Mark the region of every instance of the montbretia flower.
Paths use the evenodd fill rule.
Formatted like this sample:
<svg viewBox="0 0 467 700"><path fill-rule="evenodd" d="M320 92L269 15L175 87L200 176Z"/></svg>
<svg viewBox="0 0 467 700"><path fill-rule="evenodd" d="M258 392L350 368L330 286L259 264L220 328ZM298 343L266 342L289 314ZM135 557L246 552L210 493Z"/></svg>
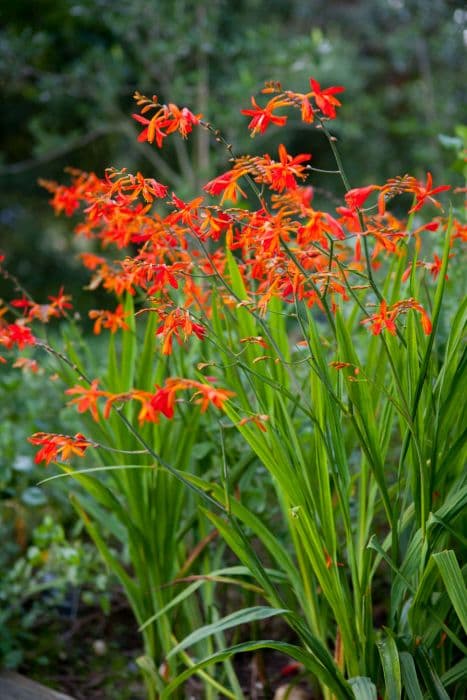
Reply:
<svg viewBox="0 0 467 700"><path fill-rule="evenodd" d="M159 103L156 95L150 100L136 91L134 98L137 102L138 106L142 106L141 114L134 114L131 116L145 127L138 137L138 141L147 141L152 144L156 140L157 147L162 148L163 140L169 135L177 130L184 139L191 132L194 125L199 125L202 114L195 115L187 107L181 108L171 102L167 105ZM141 115L155 109L155 114L149 119Z"/></svg>
<svg viewBox="0 0 467 700"><path fill-rule="evenodd" d="M21 322L16 322L4 326L0 326L0 345L2 345L8 349L10 349L16 346L21 350L28 345L35 345L36 339L29 328Z"/></svg>
<svg viewBox="0 0 467 700"><path fill-rule="evenodd" d="M162 323L155 333L163 338L162 354L168 355L172 353L173 338L175 338L180 345L187 340L188 336L194 334L201 340L205 337L206 331L205 327L200 324L193 321L189 312L185 309L177 308L168 313L161 313ZM180 335L181 332L183 336L183 340Z"/></svg>
<svg viewBox="0 0 467 700"><path fill-rule="evenodd" d="M226 199L236 203L239 195L245 198L248 197L238 184L238 180L248 171L246 170L233 169L220 175L206 184L203 189L210 194L215 196L222 193L221 205Z"/></svg>
<svg viewBox="0 0 467 700"><path fill-rule="evenodd" d="M252 131L251 136L253 137L258 133L264 133L270 124L283 127L287 121L287 116L281 116L273 114L274 110L284 106L288 106L291 102L274 96L263 109L256 102L255 98L251 96L251 101L253 109L247 109L241 110L242 114L253 117L248 126L248 128Z"/></svg>
<svg viewBox="0 0 467 700"><path fill-rule="evenodd" d="M119 304L116 308L114 312L107 310L93 310L89 311L89 316L94 322L93 330L95 334L101 334L102 328L109 329L113 335L118 329L129 330L129 327L125 320L129 314L125 312L122 304Z"/></svg>
<svg viewBox="0 0 467 700"><path fill-rule="evenodd" d="M441 204L434 199L433 195L443 191L446 191L452 188L448 185L444 185L433 188L432 185L432 175L428 171L425 184L416 181L412 189L415 195L416 203L409 211L409 214L417 211L422 208L428 200L438 208L441 208Z"/></svg>
<svg viewBox="0 0 467 700"><path fill-rule="evenodd" d="M311 159L311 154L301 154L294 156L288 154L285 146L281 143L278 148L279 158L279 162L267 159L263 167L266 174L265 180L274 191L281 192L286 189L295 189L297 185L296 177L304 179L306 175L305 171L307 167L302 164Z"/></svg>
<svg viewBox="0 0 467 700"><path fill-rule="evenodd" d="M65 460L74 455L80 456L84 456L86 449L94 445L79 432L73 436L40 432L32 435L28 440L34 445L40 445L41 449L36 454L34 460L36 464L44 461L47 466L50 462L58 460Z"/></svg>
<svg viewBox="0 0 467 700"><path fill-rule="evenodd" d="M354 210L362 207L366 200L372 192L376 191L381 189L381 187L374 185L370 185L365 187L359 188L355 188L348 191L345 195L345 200L348 207L352 210Z"/></svg>
<svg viewBox="0 0 467 700"><path fill-rule="evenodd" d="M70 388L65 391L65 394L77 396L70 401L70 405L75 403L77 406L78 412L82 413L89 410L95 422L99 420L98 405L98 399L102 397L108 397L109 393L98 388L99 379L94 379L89 388L80 385Z"/></svg>
<svg viewBox="0 0 467 700"><path fill-rule="evenodd" d="M312 95L318 108L319 108L324 115L331 119L336 118L336 107L342 106L341 105L340 101L333 96L342 92L346 89L341 86L335 86L324 89L321 89L320 83L310 77L310 85L312 89Z"/></svg>
<svg viewBox="0 0 467 700"><path fill-rule="evenodd" d="M390 334L395 336L397 332L396 320L398 316L412 309L420 313L421 317L422 328L427 335L431 333L432 329L432 323L427 313L421 304L414 299L400 300L391 306L388 306L385 300L381 301L380 307L378 312L361 321L362 324L371 324L371 332L375 335L381 334L384 329L388 330Z"/></svg>

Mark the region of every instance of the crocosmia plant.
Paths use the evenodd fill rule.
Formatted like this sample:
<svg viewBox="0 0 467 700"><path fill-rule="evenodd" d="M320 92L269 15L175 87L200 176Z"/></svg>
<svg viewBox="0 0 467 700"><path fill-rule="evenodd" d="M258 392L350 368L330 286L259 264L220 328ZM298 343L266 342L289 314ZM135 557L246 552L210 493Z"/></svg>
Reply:
<svg viewBox="0 0 467 700"><path fill-rule="evenodd" d="M89 312L94 334L106 334L104 357L90 355L64 290L40 304L23 293L2 306L0 334L4 363L18 350L24 364L51 355L64 384L65 400L80 413L82 428L75 435L35 433L36 462L59 465L57 474L79 482L72 501L106 563L120 579L143 636L144 656L140 659L149 698L188 697L193 675L204 697L247 698L236 672L238 655L281 652L315 698L461 698L465 672L466 595L462 560L462 514L467 498L464 400L466 389L464 334L466 306L459 298L465 225L458 216L463 190L432 182L434 176L395 175L383 182L353 186L346 175L332 126L341 105L343 86L323 87L313 78L302 94L270 82L242 113L253 138L275 129L282 137L276 153L241 155L203 115L135 93L140 140L161 151L171 139L189 138L194 129L207 129L226 156L226 169L209 182L195 198L185 202L155 177L110 168L99 174L70 170L68 184L43 182L56 213L77 218L75 234L89 240L89 251L79 255L90 276L89 288L108 291L109 307ZM292 118L320 131L335 159L331 172L315 167L312 152L288 152L287 127ZM340 179L341 199L322 210L315 192L333 177ZM48 343L40 325L63 316L63 346Z"/></svg>

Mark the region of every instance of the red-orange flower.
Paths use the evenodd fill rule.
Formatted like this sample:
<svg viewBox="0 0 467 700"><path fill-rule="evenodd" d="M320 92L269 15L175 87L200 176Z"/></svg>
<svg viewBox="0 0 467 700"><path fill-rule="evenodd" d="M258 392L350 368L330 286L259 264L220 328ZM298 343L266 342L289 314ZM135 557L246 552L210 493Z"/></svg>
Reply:
<svg viewBox="0 0 467 700"><path fill-rule="evenodd" d="M246 170L233 169L220 175L206 184L203 189L210 194L215 196L223 193L221 205L225 199L235 202L237 201L239 195L240 195L246 198L246 193L241 188L237 181L246 173Z"/></svg>
<svg viewBox="0 0 467 700"><path fill-rule="evenodd" d="M19 321L0 328L0 345L2 345L8 349L10 349L16 345L21 351L27 345L35 345L36 340L29 328Z"/></svg>
<svg viewBox="0 0 467 700"><path fill-rule="evenodd" d="M334 86L322 90L320 84L312 78L310 78L310 85L312 89L312 94L318 107L324 115L331 119L336 118L336 113L335 108L341 106L340 101L333 96L342 92L346 89L341 86Z"/></svg>
<svg viewBox="0 0 467 700"><path fill-rule="evenodd" d="M118 329L129 330L129 327L125 320L129 314L124 311L123 305L119 303L114 312L107 310L93 310L89 311L89 317L95 320L93 329L95 334L100 334L102 328L110 329L111 333L115 333Z"/></svg>
<svg viewBox="0 0 467 700"><path fill-rule="evenodd" d="M311 159L311 154L301 154L294 156L288 154L285 146L281 143L278 148L279 158L279 162L267 159L263 167L266 172L271 189L280 193L285 189L295 189L297 186L296 177L303 179L306 175L305 173L306 167L301 164Z"/></svg>
<svg viewBox="0 0 467 700"><path fill-rule="evenodd" d="M387 329L392 335L396 335L397 329L395 322L395 318L397 317L397 312L392 307L388 307L386 301L382 299L378 313L372 315L362 321L362 324L371 323L371 332L375 335L380 335L383 329Z"/></svg>
<svg viewBox="0 0 467 700"><path fill-rule="evenodd" d="M37 464L44 461L47 466L51 461L55 461L59 458L65 460L74 455L83 456L87 448L93 445L80 432L72 436L40 432L32 435L28 440L33 444L42 446L35 456L34 462Z"/></svg>
<svg viewBox="0 0 467 700"><path fill-rule="evenodd" d="M145 126L145 127L138 137L138 142L143 142L147 141L152 144L155 138L158 148L162 148L163 143L163 139L167 137L167 134L160 128L160 124L165 124L165 117L162 115L160 119L154 118L150 120L138 114L131 114L132 118Z"/></svg>
<svg viewBox="0 0 467 700"><path fill-rule="evenodd" d="M162 413L169 419L173 418L174 414L174 409L176 397L177 383L172 381L168 380L165 387L161 387L157 386L157 391L151 398L149 403L153 410L158 413Z"/></svg>
<svg viewBox="0 0 467 700"><path fill-rule="evenodd" d="M409 211L410 214L422 208L428 200L438 208L442 205L433 198L434 194L451 189L450 185L445 185L434 188L432 186L432 176L430 172L427 172L426 183L417 182L413 189L414 193L415 193L416 203Z"/></svg>
<svg viewBox="0 0 467 700"><path fill-rule="evenodd" d="M198 125L199 121L202 116L201 114L195 115L186 107L180 109L174 103L169 103L166 108L166 112L168 117L166 127L168 134L178 130L182 137L185 138L191 132L194 125Z"/></svg>
<svg viewBox="0 0 467 700"><path fill-rule="evenodd" d="M252 130L251 137L255 136L259 132L263 134L271 123L277 126L284 126L287 121L287 116L280 116L272 114L274 110L283 106L288 106L289 102L277 97L271 99L263 109L256 102L255 98L251 96L251 102L254 109L247 109L241 110L242 114L253 117L248 126L249 129Z"/></svg>
<svg viewBox="0 0 467 700"><path fill-rule="evenodd" d="M62 285L59 290L57 296L49 296L51 310L51 314L56 316L65 315L66 311L73 308L71 302L70 304L71 296L64 293L64 289Z"/></svg>
<svg viewBox="0 0 467 700"><path fill-rule="evenodd" d="M375 185L370 185L365 187L359 188L355 188L348 191L345 196L345 200L348 206L352 210L362 207L368 197L372 192L376 190L380 190L381 188Z"/></svg>
<svg viewBox="0 0 467 700"><path fill-rule="evenodd" d="M99 379L94 379L89 388L84 387L80 385L68 389L64 392L69 395L76 395L76 397L70 401L70 404L76 404L79 412L82 413L88 410L90 411L92 416L95 421L99 421L98 406L98 399L101 397L108 397L109 393L98 389Z"/></svg>
<svg viewBox="0 0 467 700"><path fill-rule="evenodd" d="M432 330L432 323L427 313L421 304L414 299L400 300L388 308L385 300L381 301L379 312L362 321L362 324L371 323L371 332L375 335L381 334L382 330L387 329L392 335L396 335L397 329L395 322L397 317L401 314L406 313L412 309L420 313L422 326L425 333L430 334Z"/></svg>
<svg viewBox="0 0 467 700"><path fill-rule="evenodd" d="M152 144L155 138L158 148L162 147L163 140L168 134L178 131L184 139L192 130L193 126L198 124L202 114L195 115L186 107L180 109L177 105L170 103L167 105L159 103L155 95L151 100L136 92L134 98L139 106L142 106L142 114L155 110L153 116L149 119L138 114L133 114L132 117L137 121L145 126L145 128L138 137L138 141L147 141Z"/></svg>
<svg viewBox="0 0 467 700"><path fill-rule="evenodd" d="M189 335L195 334L201 340L205 337L206 330L203 326L193 321L189 312L185 309L177 308L168 313L160 313L163 322L156 331L156 334L164 338L162 349L163 354L172 354L173 339L176 338L179 344L183 342L180 336L180 331L183 335L183 340L186 340Z"/></svg>

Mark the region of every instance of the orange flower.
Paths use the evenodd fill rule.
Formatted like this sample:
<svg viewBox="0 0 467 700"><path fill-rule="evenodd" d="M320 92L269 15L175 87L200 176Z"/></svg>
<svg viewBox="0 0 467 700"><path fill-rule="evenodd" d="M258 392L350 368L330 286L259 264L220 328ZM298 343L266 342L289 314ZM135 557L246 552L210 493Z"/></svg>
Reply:
<svg viewBox="0 0 467 700"><path fill-rule="evenodd" d="M381 334L382 330L386 328L390 333L392 335L396 335L397 331L395 320L397 313L390 307L388 308L386 301L382 300L380 307L379 312L362 321L361 324L371 323L371 332L375 335Z"/></svg>
<svg viewBox="0 0 467 700"><path fill-rule="evenodd" d="M420 313L422 326L425 334L430 334L432 330L432 325L429 317L423 306L414 299L408 299L397 302L389 308L385 300L381 301L379 312L362 321L362 324L371 323L371 332L375 335L381 334L382 330L387 329L392 335L396 335L397 331L395 320L400 314L405 313L412 309Z"/></svg>
<svg viewBox="0 0 467 700"><path fill-rule="evenodd" d="M106 260L104 257L91 253L80 253L79 257L86 268L90 270L94 270L100 266L106 264Z"/></svg>
<svg viewBox="0 0 467 700"><path fill-rule="evenodd" d="M334 86L322 90L320 84L312 78L310 78L310 85L312 89L312 94L318 107L324 115L331 119L336 118L336 113L335 108L341 106L340 101L333 96L342 92L346 89L341 86Z"/></svg>
<svg viewBox="0 0 467 700"><path fill-rule="evenodd" d="M159 423L159 411L153 406L152 401L154 395L149 392L138 390L133 390L130 397L139 401L141 406L138 416L138 420L141 426L145 422Z"/></svg>
<svg viewBox="0 0 467 700"><path fill-rule="evenodd" d="M269 347L267 342L266 342L262 336L248 336L250 337L241 338L239 342L243 344L247 343L258 344L262 347L264 348L268 348Z"/></svg>
<svg viewBox="0 0 467 700"><path fill-rule="evenodd" d="M267 429L264 423L269 420L269 416L264 414L258 414L260 415L255 415L247 417L242 418L237 425L240 427L248 423L252 423L258 427L262 432L267 432Z"/></svg>
<svg viewBox="0 0 467 700"><path fill-rule="evenodd" d="M174 412L175 396L178 391L195 388L196 392L192 398L201 406L201 412L205 412L208 408L210 404L217 408L223 409L225 403L234 393L228 390L216 388L210 384L199 382L195 380L179 378L168 378L164 387L158 387L156 394L155 393L150 401L154 409L161 412L169 418L173 418Z"/></svg>
<svg viewBox="0 0 467 700"><path fill-rule="evenodd" d="M106 179L109 184L109 196L113 196L116 192L121 196L127 196L128 201L132 201L141 195L146 202L151 202L156 198L162 198L167 196L168 186L162 184L152 178L145 178L140 171L136 175L126 174L126 168L118 171L109 168L106 171ZM127 192L131 194L126 195Z"/></svg>
<svg viewBox="0 0 467 700"><path fill-rule="evenodd" d="M24 357L19 357L13 364L13 368L19 368L23 370L28 371L35 373L39 372L39 366L36 360Z"/></svg>
<svg viewBox="0 0 467 700"><path fill-rule="evenodd" d="M118 329L129 330L129 327L125 320L125 319L129 314L124 312L123 304L119 304L116 308L114 312L107 310L93 310L89 311L89 316L91 319L95 319L94 327L93 329L95 334L100 334L102 328L110 329L111 333L115 333Z"/></svg>
<svg viewBox="0 0 467 700"><path fill-rule="evenodd" d="M277 126L284 126L287 121L287 116L278 116L273 114L274 110L283 106L287 106L291 102L275 97L271 99L263 109L256 102L255 98L251 96L251 102L254 109L247 109L241 110L242 114L253 117L248 126L248 128L252 130L251 136L253 137L259 132L263 134L271 123Z"/></svg>
<svg viewBox="0 0 467 700"><path fill-rule="evenodd" d="M108 397L110 393L97 389L99 380L95 378L92 382L90 387L88 388L79 385L66 390L64 394L71 395L75 395L77 396L68 403L72 404L76 404L79 412L82 413L88 410L90 411L92 416L95 421L99 421L98 404L98 399L101 397Z"/></svg>
<svg viewBox="0 0 467 700"><path fill-rule="evenodd" d="M0 328L0 344L9 349L13 348L16 345L21 351L26 346L35 344L36 340L29 328L21 322L17 322Z"/></svg>
<svg viewBox="0 0 467 700"><path fill-rule="evenodd" d="M224 173L207 183L203 188L207 192L212 195L216 196L222 193L221 205L226 199L236 203L239 195L245 198L248 197L238 184L238 180L247 172L246 169L233 169Z"/></svg>
<svg viewBox="0 0 467 700"><path fill-rule="evenodd" d="M409 214L419 210L423 207L427 200L434 204L438 209L442 205L433 198L434 194L451 189L451 187L447 185L439 186L435 188L432 188L432 175L428 171L426 179L426 184L417 181L413 188L416 200L416 204L409 210Z"/></svg>
<svg viewBox="0 0 467 700"><path fill-rule="evenodd" d="M297 186L296 177L303 179L306 177L305 168L302 163L311 159L311 154L301 154L294 157L287 153L286 147L281 143L278 149L280 162L269 160L264 166L271 189L275 191L281 192L285 189L295 189Z"/></svg>
<svg viewBox="0 0 467 700"><path fill-rule="evenodd" d="M179 344L183 344L180 335L180 330L183 334L183 340L186 341L188 336L194 334L201 340L205 337L206 329L201 325L192 321L191 317L189 312L181 308L177 308L167 314L163 313L159 314L163 320L162 325L157 329L156 334L162 336L164 340L162 348L162 353L167 355L172 353L173 338L176 338Z"/></svg>
<svg viewBox="0 0 467 700"><path fill-rule="evenodd" d="M211 403L215 408L224 409L224 403L231 397L235 395L234 392L223 389L218 389L208 384L204 384L196 382L192 383L199 388L195 395L201 397L195 400L201 405L201 412L204 413L208 408Z"/></svg>
<svg viewBox="0 0 467 700"><path fill-rule="evenodd" d="M74 455L83 456L87 448L93 445L87 440L84 435L78 433L73 436L40 432L32 435L28 440L35 445L43 445L37 453L34 460L36 464L44 461L46 465L60 457L63 461Z"/></svg>
<svg viewBox="0 0 467 700"><path fill-rule="evenodd" d="M52 318L58 318L65 315L67 309L71 309L72 305L69 301L72 296L63 294L63 287L61 287L57 296L49 296L50 304L39 304L23 296L21 299L15 299L10 302L13 307L20 309L24 309L25 316L30 320L38 320L46 324Z"/></svg>
<svg viewBox="0 0 467 700"><path fill-rule="evenodd" d="M380 190L381 188L375 185L370 185L365 187L359 188L355 188L348 191L345 195L345 200L348 206L352 210L362 207L368 197L373 191Z"/></svg>

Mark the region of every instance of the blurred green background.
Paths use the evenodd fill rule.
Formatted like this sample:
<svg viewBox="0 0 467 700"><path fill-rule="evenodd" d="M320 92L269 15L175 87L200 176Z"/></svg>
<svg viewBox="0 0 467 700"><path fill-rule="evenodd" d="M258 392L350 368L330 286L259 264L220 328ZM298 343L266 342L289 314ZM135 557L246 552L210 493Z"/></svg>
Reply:
<svg viewBox="0 0 467 700"><path fill-rule="evenodd" d="M454 177L447 170L454 156L440 141L439 134L451 136L462 119L464 42L467 13L460 1L427 0L287 0L208 0L33 0L1 3L0 78L4 102L1 114L0 199L0 248L8 257L9 266L39 300L63 283L79 303L86 278L75 258L77 243L72 240L70 221L55 219L48 206L48 194L37 186L38 177L65 180L63 169L69 165L102 174L106 166L137 168L174 188L180 197L192 197L201 183L226 167L225 155L202 129L187 143L174 138L161 154L152 146L136 143L137 126L131 118L134 89L193 108L222 129L238 153L252 148L261 153L275 149L283 135L274 128L252 142L247 131L247 119L239 113L267 79L276 79L290 88L305 92L311 74L324 85L346 86L340 118L333 124L354 186L409 172L419 176L431 169L437 182ZM332 164L320 133L303 127L298 120L286 146L295 151L313 152L314 166L325 167ZM331 191L340 184L322 176L317 186ZM0 296L8 294L2 286Z"/></svg>

